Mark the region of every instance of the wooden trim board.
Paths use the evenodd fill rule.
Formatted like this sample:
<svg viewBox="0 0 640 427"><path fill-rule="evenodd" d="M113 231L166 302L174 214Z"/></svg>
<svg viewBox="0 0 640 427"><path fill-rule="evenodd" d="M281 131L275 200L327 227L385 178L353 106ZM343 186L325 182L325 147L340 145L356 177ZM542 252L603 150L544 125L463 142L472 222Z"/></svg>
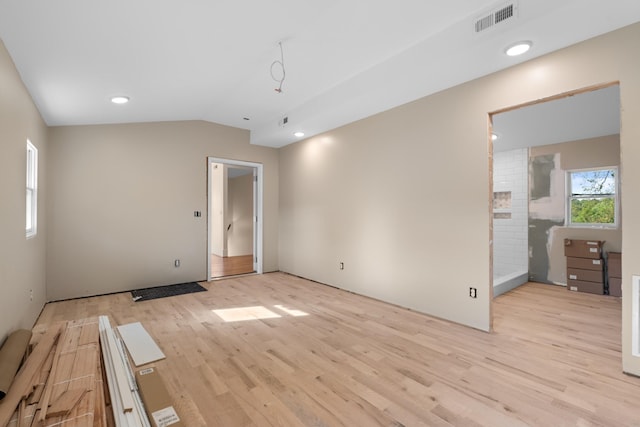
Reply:
<svg viewBox="0 0 640 427"><path fill-rule="evenodd" d="M119 333L123 340L130 355L134 362L135 366L139 366L162 359L166 357L151 336L149 335L140 322L137 322L123 325L117 327Z"/></svg>
<svg viewBox="0 0 640 427"><path fill-rule="evenodd" d="M135 386L130 383L127 376L126 371L129 370L128 362L124 357L124 353L118 347L115 330L111 328L109 320L107 316L100 316L100 337L102 344L103 352L103 356L105 363L105 371L114 417L116 427L150 427L150 423L139 403L139 396Z"/></svg>

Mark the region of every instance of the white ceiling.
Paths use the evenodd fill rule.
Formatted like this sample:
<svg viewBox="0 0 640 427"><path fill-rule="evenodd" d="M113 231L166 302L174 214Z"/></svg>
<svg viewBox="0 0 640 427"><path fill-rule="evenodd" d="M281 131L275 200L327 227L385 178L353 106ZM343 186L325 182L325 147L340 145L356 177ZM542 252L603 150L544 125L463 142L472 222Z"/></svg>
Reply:
<svg viewBox="0 0 640 427"><path fill-rule="evenodd" d="M0 0L0 34L47 125L66 125L200 119L251 130L251 143L277 147L296 141L293 132L300 130L311 136L617 28L640 21L640 0L518 0L517 17L477 35L473 30L474 21L488 10L506 3L484 0L323 0L193 0L179 1L157 0L55 0ZM271 78L270 64L280 56L278 42L283 42L286 73L282 94L274 91L278 84ZM516 59L504 56L503 50L511 42L531 39L535 45L529 53ZM110 104L109 98L120 93L131 97L131 103L121 106ZM277 124L284 115L290 119L286 126Z"/></svg>
<svg viewBox="0 0 640 427"><path fill-rule="evenodd" d="M496 152L542 145L547 145L617 134L620 132L620 94L618 84L606 88L532 105L495 115L492 120L494 133L499 137L493 142L493 147Z"/></svg>

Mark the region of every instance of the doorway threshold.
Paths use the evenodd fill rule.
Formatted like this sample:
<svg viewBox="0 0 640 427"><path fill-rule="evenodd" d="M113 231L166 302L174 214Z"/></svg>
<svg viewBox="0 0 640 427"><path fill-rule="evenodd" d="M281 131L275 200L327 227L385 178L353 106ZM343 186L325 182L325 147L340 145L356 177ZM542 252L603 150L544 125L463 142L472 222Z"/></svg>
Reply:
<svg viewBox="0 0 640 427"><path fill-rule="evenodd" d="M222 280L227 279L237 278L256 275L260 274L254 271L254 272L245 273L237 274L233 274L224 276L212 277L209 280L209 282Z"/></svg>

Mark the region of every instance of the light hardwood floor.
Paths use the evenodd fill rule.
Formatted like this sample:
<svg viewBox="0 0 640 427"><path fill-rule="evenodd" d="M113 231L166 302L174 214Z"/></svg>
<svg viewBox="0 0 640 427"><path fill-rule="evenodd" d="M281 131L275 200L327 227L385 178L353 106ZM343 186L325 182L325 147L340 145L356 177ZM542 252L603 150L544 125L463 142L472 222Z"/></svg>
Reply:
<svg viewBox="0 0 640 427"><path fill-rule="evenodd" d="M618 298L568 292L564 288L530 283L497 298L494 305L494 334L482 332L281 273L225 279L207 284L208 292L135 303L127 293L47 304L38 323L108 314L115 325L141 321L168 357L156 363L180 413L187 426L494 426L640 426L640 379L621 374L620 332L621 306ZM253 320L228 322L212 311L245 307L244 313L254 316ZM281 317L257 319L270 312Z"/></svg>
<svg viewBox="0 0 640 427"><path fill-rule="evenodd" d="M211 278L217 278L235 275L254 273L253 260L253 255L249 255L228 257L222 257L215 255L211 255Z"/></svg>

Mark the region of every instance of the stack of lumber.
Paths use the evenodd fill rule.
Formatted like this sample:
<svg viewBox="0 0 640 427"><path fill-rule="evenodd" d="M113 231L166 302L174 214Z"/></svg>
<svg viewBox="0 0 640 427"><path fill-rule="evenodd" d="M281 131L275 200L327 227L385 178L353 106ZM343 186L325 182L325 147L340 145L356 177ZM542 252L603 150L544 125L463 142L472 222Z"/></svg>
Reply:
<svg viewBox="0 0 640 427"><path fill-rule="evenodd" d="M0 403L0 426L17 427L51 427L60 425L66 427L104 427L112 425L112 420L108 422L103 377L100 355L99 328L97 317L50 326L43 334L34 334L35 347L18 372L6 396Z"/></svg>

